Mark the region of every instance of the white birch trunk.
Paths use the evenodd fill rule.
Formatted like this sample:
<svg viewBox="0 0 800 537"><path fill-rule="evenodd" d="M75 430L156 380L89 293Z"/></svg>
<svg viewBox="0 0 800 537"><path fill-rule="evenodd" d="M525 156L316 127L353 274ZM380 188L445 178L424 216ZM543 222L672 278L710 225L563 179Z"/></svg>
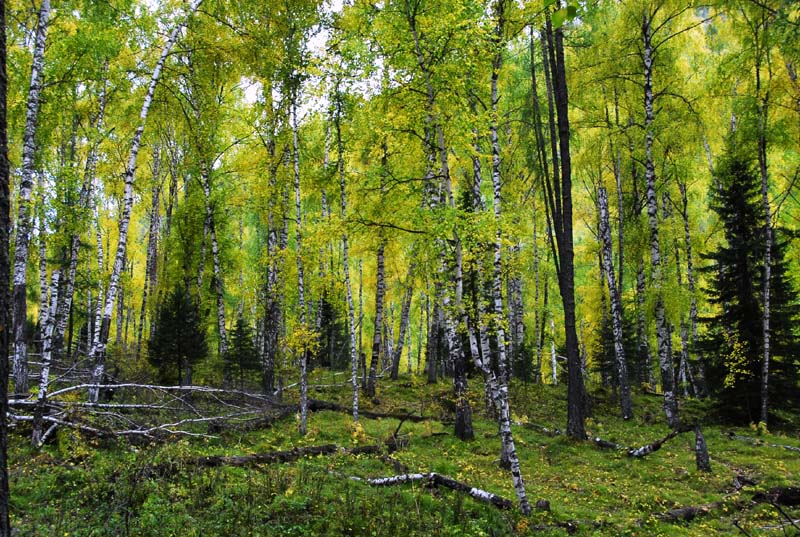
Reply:
<svg viewBox="0 0 800 537"><path fill-rule="evenodd" d="M650 237L651 278L656 296L655 312L657 340L662 389L664 396L664 408L669 427L678 427L677 403L674 390L674 371L672 357L669 352L670 336L666 316L662 285L661 254L658 225L655 166L653 155L654 134L652 125L654 120L653 65L653 49L651 41L651 21L645 13L642 24L644 80L645 130L645 163L647 208Z"/></svg>
<svg viewBox="0 0 800 537"><path fill-rule="evenodd" d="M630 419L633 415L627 367L623 343L622 308L613 265L612 260L613 251L607 193L605 187L600 186L598 193L598 200L600 212L600 233L603 246L603 260L610 298L615 356L617 364L617 374L620 392L620 400L623 419Z"/></svg>
<svg viewBox="0 0 800 537"><path fill-rule="evenodd" d="M50 286L50 298L49 305L45 307L48 312L43 330L42 355L42 366L37 401L37 407L35 412L32 436L32 443L35 448L40 447L43 433L42 413L43 413L47 395L48 385L50 381L50 371L52 355L52 340L55 324L55 316L58 305L58 295L60 274L60 270L54 270L52 276L52 282Z"/></svg>
<svg viewBox="0 0 800 537"><path fill-rule="evenodd" d="M770 347L771 297L770 291L771 284L773 236L771 207L769 197L769 182L766 133L768 117L768 107L769 91L759 105L758 134L758 157L761 180L761 191L764 216L764 241L763 306L762 328L763 350L763 356L761 376L760 421L766 426L768 422L769 404L769 384L771 351ZM761 91L760 64L760 58L756 65L757 93Z"/></svg>
<svg viewBox="0 0 800 537"><path fill-rule="evenodd" d="M68 270L64 282L64 295L60 301L56 319L56 326L53 338L54 352L58 354L62 351L64 333L65 333L74 295L74 288L80 244L80 236L79 232L74 232L70 239L70 258ZM89 148L86 159L83 182L79 196L78 208L82 213L88 211L92 197L92 192L101 132L103 127L106 102L107 83L104 79L100 96L98 112L94 119L93 125L94 137Z"/></svg>
<svg viewBox="0 0 800 537"><path fill-rule="evenodd" d="M348 331L350 346L350 350L352 397L352 414L354 423L358 421L359 400L358 367L358 348L356 338L356 328L355 311L349 267L349 250L348 235L345 229L342 235L343 267L348 315ZM337 152L337 165L339 177L341 200L341 218L344 224L347 218L347 192L343 142L341 132L341 97L337 90L335 117Z"/></svg>
<svg viewBox="0 0 800 537"><path fill-rule="evenodd" d="M164 64L173 46L178 39L190 16L197 10L203 0L192 0L185 17L175 27L170 34L153 71L139 116L139 124L134 133L129 157L124 176L123 206L119 224L119 238L105 302L102 321L99 330L100 336L90 351L90 360L94 362L92 381L94 385L102 382L105 370L105 354L110 326L111 317L126 254L128 231L134 196L134 182L137 166L137 159L147 118ZM96 403L99 394L98 389L94 388L89 391L89 400Z"/></svg>
<svg viewBox="0 0 800 537"><path fill-rule="evenodd" d="M12 372L16 393L23 394L28 390L27 344L25 330L27 322L27 287L26 277L31 229L31 212L30 201L35 170L36 136L43 78L44 52L50 13L50 0L42 0L34 45L31 72L31 78L27 101L25 130L23 137L23 147L20 189L18 195L18 211L13 270L13 355Z"/></svg>
<svg viewBox="0 0 800 537"><path fill-rule="evenodd" d="M230 386L232 381L232 366L229 355L229 344L227 334L224 301L224 288L222 279L219 249L217 240L211 192L210 167L204 163L201 173L202 186L205 200L206 222L208 226L211 243L213 277L217 311L216 316L219 341L219 354L224 362L224 382L226 386Z"/></svg>
<svg viewBox="0 0 800 537"><path fill-rule="evenodd" d="M296 94L293 94L291 103L292 127L292 148L294 176L295 209L296 215L296 260L298 276L298 301L300 320L300 325L303 330L307 329L304 272L304 268L302 256L302 219L299 152ZM300 365L300 434L305 435L307 431L307 417L308 413L307 390L307 348L301 348Z"/></svg>
<svg viewBox="0 0 800 537"><path fill-rule="evenodd" d="M406 280L406 290L401 309L401 314L399 330L398 342L392 356L392 368L391 377L396 380L398 377L400 364L402 356L403 348L410 322L410 314L413 291L414 263L410 264ZM412 352L409 346L408 353Z"/></svg>

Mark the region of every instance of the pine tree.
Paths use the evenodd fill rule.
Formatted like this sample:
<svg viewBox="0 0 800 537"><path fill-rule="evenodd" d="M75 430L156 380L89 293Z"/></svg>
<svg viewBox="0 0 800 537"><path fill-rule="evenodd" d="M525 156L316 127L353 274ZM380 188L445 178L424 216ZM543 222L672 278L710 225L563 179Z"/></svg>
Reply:
<svg viewBox="0 0 800 537"><path fill-rule="evenodd" d="M158 310L152 337L150 338L148 359L151 364L158 369L160 381L166 383L191 384L192 374L192 366L207 356L207 345L205 333L202 324L198 305L183 285L179 285L170 293L165 302L161 304Z"/></svg>
<svg viewBox="0 0 800 537"><path fill-rule="evenodd" d="M717 386L722 406L734 418L758 421L761 361L763 346L760 320L763 316L764 230L760 199L760 181L753 160L744 154L742 149L732 149L719 163L716 172L721 188L712 198L711 207L718 214L724 230L724 243L706 258L712 262L705 270L710 273L709 301L718 306L718 314L703 319L709 329L704 345L710 357L709 386ZM785 253L788 242L787 235L782 229L774 229L776 239L770 279L771 335L774 343L771 397L778 404L789 404L796 391L798 365L792 362L800 349L800 341L792 328L800 312L796 293L788 279Z"/></svg>
<svg viewBox="0 0 800 537"><path fill-rule="evenodd" d="M240 316L231 335L231 345L228 351L227 364L235 364L239 374L239 385L243 388L245 376L249 372L256 372L261 370L261 365L257 351L254 343L253 332L249 324Z"/></svg>

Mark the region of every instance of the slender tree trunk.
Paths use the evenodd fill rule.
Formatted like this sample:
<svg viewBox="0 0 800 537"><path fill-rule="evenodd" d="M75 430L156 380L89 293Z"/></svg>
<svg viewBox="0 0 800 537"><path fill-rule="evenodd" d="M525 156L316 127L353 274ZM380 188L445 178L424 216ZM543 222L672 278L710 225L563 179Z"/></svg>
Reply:
<svg viewBox="0 0 800 537"><path fill-rule="evenodd" d="M269 178L269 187L272 194L269 199L267 214L268 221L267 238L267 256L269 260L267 269L266 288L266 304L264 338L264 359L262 379L264 392L270 396L274 394L275 388L275 370L282 319L282 293L280 288L282 261L283 257L281 253L284 247L277 222L278 216L275 205L281 205L272 200L278 197L277 186L277 174L279 163L276 157L275 137L274 128L271 128L268 138L265 143L270 163ZM285 205L280 209L282 222L286 221L286 209ZM270 101L269 108L273 108Z"/></svg>
<svg viewBox="0 0 800 537"><path fill-rule="evenodd" d="M563 30L559 27L553 31L549 16L546 20L546 31L548 46L548 53L553 79L553 91L557 116L561 185L555 190L561 204L553 203L552 214L561 216L556 219L556 237L558 245L558 275L564 313L564 323L567 359L568 387L568 401L567 434L573 438L584 439L586 435L585 427L586 399L576 328L575 311L574 267L574 250L572 220L572 191L570 145L570 128L568 114L568 97L563 44Z"/></svg>
<svg viewBox="0 0 800 537"><path fill-rule="evenodd" d="M647 208L650 237L651 276L656 295L655 312L658 350L662 389L664 396L664 408L669 427L676 428L679 423L675 393L674 370L672 358L669 351L670 338L663 297L663 281L661 265L661 251L659 241L655 168L653 153L654 134L652 124L654 120L653 65L653 49L651 41L651 21L645 13L642 23L644 78L645 133L645 168Z"/></svg>
<svg viewBox="0 0 800 537"><path fill-rule="evenodd" d="M27 319L27 287L26 277L31 229L31 211L30 200L35 170L36 136L43 78L44 52L50 13L50 0L42 0L34 45L30 85L28 93L25 129L24 133L20 189L18 195L18 211L15 248L14 253L13 291L14 303L13 317L14 337L13 374L16 394L25 394L28 390L28 375L26 329Z"/></svg>
<svg viewBox="0 0 800 537"><path fill-rule="evenodd" d="M414 263L411 262L406 279L406 287L405 294L402 305L398 342L393 354L392 361L391 377L394 381L398 379L400 363L403 350L403 346L410 322L410 315L413 292Z"/></svg>
<svg viewBox="0 0 800 537"><path fill-rule="evenodd" d="M210 168L208 164L204 163L201 173L202 185L205 199L206 221L208 225L211 242L211 247L213 270L213 279L217 310L216 315L219 343L219 354L224 363L224 382L226 386L232 386L232 364L230 360L225 311L223 277L221 271L221 265L219 249L216 232L213 203L211 197L211 187Z"/></svg>
<svg viewBox="0 0 800 537"><path fill-rule="evenodd" d="M697 318L698 312L695 291L696 286L694 272L693 254L688 214L688 203L687 188L685 182L679 182L679 186L681 194L683 223L684 229L684 237L687 260L687 277L690 296L690 314L691 344L697 354L698 375L695 376L692 382L695 393L699 398L704 398L707 393L707 389L705 381L705 358L698 350L698 335ZM691 366L689 370L691 375Z"/></svg>
<svg viewBox="0 0 800 537"><path fill-rule="evenodd" d="M502 293L502 197L500 145L498 131L498 107L499 99L498 86L499 74L502 64L502 52L501 43L504 24L504 0L499 0L495 5L497 21L494 38L497 51L493 59L493 66L491 78L491 111L490 134L492 150L492 167L493 207L495 226L495 237L493 257L492 292L493 307L496 321L494 329L497 340L499 378L503 384L507 384L509 379L509 359L507 353L505 329L501 320L504 309Z"/></svg>
<svg viewBox="0 0 800 537"><path fill-rule="evenodd" d="M612 324L619 390L622 415L623 419L630 419L633 415L628 374L623 342L622 308L618 288L616 284L614 268L612 262L613 250L606 188L601 186L598 191L600 212L600 232L603 245L603 258L611 305Z"/></svg>
<svg viewBox="0 0 800 537"><path fill-rule="evenodd" d="M125 304L125 290L120 283L118 291L118 297L116 303L116 335L115 342L118 347L126 344L126 342L123 338ZM127 258L123 258L122 270L127 271ZM97 325L99 331L100 324Z"/></svg>
<svg viewBox="0 0 800 537"><path fill-rule="evenodd" d="M766 135L768 116L769 91L761 98L761 68L759 55L756 66L756 90L760 100L758 108L758 158L761 181L761 191L764 216L764 262L763 285L763 317L762 322L763 356L761 376L760 421L767 426L769 411L769 383L771 352L770 344L771 298L772 249L773 245L772 213L769 197L769 182ZM768 30L765 25L764 32Z"/></svg>
<svg viewBox="0 0 800 537"><path fill-rule="evenodd" d="M385 239L381 236L377 254L376 284L374 325L371 356L369 368L369 375L367 381L365 392L368 397L374 398L376 394L377 374L378 365L382 349L382 339L383 313L385 290L385 261L384 257L385 245Z"/></svg>
<svg viewBox="0 0 800 537"><path fill-rule="evenodd" d="M474 440L474 433L472 423L472 414L467 392L467 384L466 365L461 340L461 336L456 330L455 323L452 318L448 318L447 324L450 353L453 364L453 377L455 401L455 436L462 440ZM463 304L463 253L462 244L458 233L454 233L456 254L454 280L455 278L455 308L459 319L464 319L465 315ZM410 292L408 296L410 306Z"/></svg>
<svg viewBox="0 0 800 537"><path fill-rule="evenodd" d="M297 89L294 89L291 97L292 141L292 149L294 173L295 212L296 222L296 259L298 278L298 293L299 323L302 330L307 330L307 313L305 295L304 265L302 255L302 216L300 178L300 168L297 111ZM307 416L308 412L307 391L307 362L308 352L304 345L300 350L301 354L300 359L300 434L304 436L307 431Z"/></svg>
<svg viewBox="0 0 800 537"><path fill-rule="evenodd" d="M153 151L153 179L155 184L152 189L152 198L149 218L148 241L145 270L145 277L142 292L142 300L136 339L135 356L138 359L140 353L147 314L148 291L152 291L157 269L157 248L159 224L159 211L160 205L159 201L161 189L159 178L159 153L157 145ZM150 297L152 300L152 292Z"/></svg>
<svg viewBox="0 0 800 537"><path fill-rule="evenodd" d="M80 244L80 232L73 232L70 238L69 265L63 282L64 292L60 301L56 319L56 326L53 341L54 352L57 356L62 353L63 339L68 320L71 319L71 309L74 293L74 287L77 268ZM78 208L79 214L88 220L97 160L98 148L103 127L106 102L107 81L103 79L98 111L93 122L94 138L91 142L87 155L84 171L84 177L79 196ZM69 343L66 350L69 351ZM108 64L104 66L106 70Z"/></svg>
<svg viewBox="0 0 800 537"><path fill-rule="evenodd" d="M511 331L509 354L513 372L513 365L517 360L527 359L523 354L524 341L525 337L524 316L524 303L522 281L521 273L515 267L513 274L509 277L507 285L508 291L509 313L509 324ZM514 260L520 256L521 244L518 242L511 247L511 256ZM512 267L516 265L512 261Z"/></svg>
<svg viewBox="0 0 800 537"><path fill-rule="evenodd" d="M7 74L6 19L6 1L0 3L0 356L9 357L10 337L12 327L10 286L11 282L11 263L9 251L11 230L10 185L10 168L8 158L7 102L8 79ZM0 537L11 537L11 530L9 514L9 502L10 498L7 453L8 435L7 419L0 419ZM9 372L7 359L0 359L0 416L6 416L8 412L8 388Z"/></svg>
<svg viewBox="0 0 800 537"><path fill-rule="evenodd" d="M358 371L358 348L356 338L356 329L355 312L349 267L349 248L348 235L346 231L342 235L342 245L343 267L348 315L348 329L350 352L352 397L352 414L354 422L358 421L359 414ZM337 156L337 167L339 175L341 206L341 218L344 223L347 218L347 198L344 148L341 130L342 100L337 86L335 98L336 107L334 116L336 132Z"/></svg>
<svg viewBox="0 0 800 537"><path fill-rule="evenodd" d="M44 431L42 417L45 410L44 406L46 402L48 386L50 379L50 373L52 353L52 338L55 325L55 316L58 305L58 295L60 274L60 270L53 270L52 279L49 291L50 298L49 305L44 308L48 310L43 331L42 354L42 366L37 401L37 406L34 414L34 418L32 436L32 443L33 447L37 448L41 446Z"/></svg>
<svg viewBox="0 0 800 537"><path fill-rule="evenodd" d="M455 208L448 162L448 149L445 143L444 132L436 111L435 94L429 60L423 50L420 34L417 27L417 6L412 7L410 1L405 1L405 14L412 34L417 64L425 79L426 91L425 137L427 157L427 167L425 177L425 194L429 210L438 218L444 201L451 209ZM441 308L438 299L433 306L440 314L437 330L444 330L449 354L448 361L454 370L454 389L456 401L456 432L460 435L471 435L471 411L466 395L467 383L463 350L456 325L459 318L458 313L454 319L449 310L450 293L442 288L445 281L443 277L447 264L447 252L444 241L437 237L437 247L440 258L438 272L439 279L437 297L441 297ZM460 307L461 293L459 287L463 288L463 272L461 263L460 240L457 229L453 229L453 240L456 244L456 280L455 284L456 310ZM429 364L432 370L436 361L430 361ZM439 169L435 172L437 156ZM438 185L435 181L435 176L439 178ZM429 383L432 377L429 369Z"/></svg>
<svg viewBox="0 0 800 537"><path fill-rule="evenodd" d="M47 273L47 245L46 228L44 218L44 214L40 214L38 218L38 235L37 239L39 252L39 288L40 296L38 325L39 329L37 336L38 343L41 345L43 341L49 314L48 288ZM46 203L43 196L38 202L41 208ZM44 194L40 175L39 183L40 191Z"/></svg>
<svg viewBox="0 0 800 537"><path fill-rule="evenodd" d="M122 209L119 225L119 234L118 243L104 307L99 339L90 352L90 360L95 363L92 378L92 384L101 384L105 370L105 354L114 302L117 298L118 286L126 255L128 231L134 196L134 182L137 166L137 159L143 133L154 94L164 65L171 49L180 36L189 16L195 12L203 0L192 0L185 17L174 28L168 38L152 74L139 117L139 124L135 130L130 153L124 176L124 191ZM89 390L89 398L91 402L97 402L99 393L97 387Z"/></svg>

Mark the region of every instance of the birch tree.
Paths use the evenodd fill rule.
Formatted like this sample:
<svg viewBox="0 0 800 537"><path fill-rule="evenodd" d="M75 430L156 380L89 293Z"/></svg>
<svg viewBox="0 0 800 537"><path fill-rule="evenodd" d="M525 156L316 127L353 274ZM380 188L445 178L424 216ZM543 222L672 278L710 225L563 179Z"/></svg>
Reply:
<svg viewBox="0 0 800 537"><path fill-rule="evenodd" d="M124 175L123 207L119 225L119 236L99 331L99 336L92 346L89 358L93 363L92 384L101 384L105 373L105 356L114 304L117 297L118 287L126 256L128 231L134 197L134 183L137 167L137 160L144 130L151 105L163 68L170 51L181 35L181 31L187 23L188 19L197 9L204 0L193 0L189 6L187 12L171 31L151 76L139 116L139 123L134 133L129 156ZM99 394L98 388L92 388L89 394L91 402L96 402Z"/></svg>
<svg viewBox="0 0 800 537"><path fill-rule="evenodd" d="M50 0L42 0L38 16L38 21L34 44L30 83L27 99L20 186L18 194L18 213L17 218L14 256L13 289L14 302L13 317L14 340L13 373L16 394L25 394L28 390L28 375L26 330L27 316L27 284L26 279L32 221L30 202L36 165L36 136L44 73L44 54L51 10Z"/></svg>

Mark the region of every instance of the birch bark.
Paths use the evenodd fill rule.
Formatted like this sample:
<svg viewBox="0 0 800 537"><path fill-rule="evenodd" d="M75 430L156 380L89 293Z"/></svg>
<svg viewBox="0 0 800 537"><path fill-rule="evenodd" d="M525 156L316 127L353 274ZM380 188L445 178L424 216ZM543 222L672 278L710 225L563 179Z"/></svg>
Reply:
<svg viewBox="0 0 800 537"><path fill-rule="evenodd" d="M44 52L51 9L49 0L42 0L34 43L30 85L28 93L22 158L21 179L18 197L18 211L13 272L13 324L14 338L13 375L16 394L25 394L28 390L28 374L26 333L27 315L27 268L32 221L30 201L33 184L33 176L35 172L36 136L43 78Z"/></svg>
<svg viewBox="0 0 800 537"><path fill-rule="evenodd" d="M651 40L651 20L648 13L644 13L641 26L642 40L642 54L644 70L645 145L645 172L647 209L650 238L651 277L656 297L655 308L656 330L662 390L664 394L664 408L668 425L675 429L679 424L675 394L674 368L672 358L669 351L670 337L666 316L662 285L661 252L659 240L658 215L658 204L656 192L656 179L653 152L654 137L653 124L655 118L653 84L653 56L654 52Z"/></svg>
<svg viewBox="0 0 800 537"><path fill-rule="evenodd" d="M43 428L42 415L44 411L44 406L46 402L48 386L50 381L50 373L52 354L52 340L55 324L55 316L58 305L58 297L60 274L60 270L54 270L52 276L49 292L50 299L49 304L46 308L48 312L43 330L42 355L42 366L37 401L37 406L34 417L32 436L32 443L33 447L37 448L41 446L43 434Z"/></svg>
<svg viewBox="0 0 800 537"><path fill-rule="evenodd" d="M617 364L617 374L620 392L621 411L623 419L630 419L633 415L627 367L623 343L622 310L618 288L616 284L614 268L612 262L613 251L610 221L608 207L608 197L605 187L600 186L598 193L600 212L600 232L603 245L603 259L610 298L615 356Z"/></svg>
<svg viewBox="0 0 800 537"><path fill-rule="evenodd" d="M354 422L358 420L359 399L358 386L358 351L356 337L356 329L355 312L349 267L349 248L348 235L345 227L342 235L343 267L348 315L348 331L350 347L352 398L352 414ZM344 154L344 148L341 130L342 103L340 94L337 87L336 97L335 101L336 105L334 118L336 133L337 157L337 166L339 177L341 204L341 217L344 225L347 218L347 200L346 177Z"/></svg>

